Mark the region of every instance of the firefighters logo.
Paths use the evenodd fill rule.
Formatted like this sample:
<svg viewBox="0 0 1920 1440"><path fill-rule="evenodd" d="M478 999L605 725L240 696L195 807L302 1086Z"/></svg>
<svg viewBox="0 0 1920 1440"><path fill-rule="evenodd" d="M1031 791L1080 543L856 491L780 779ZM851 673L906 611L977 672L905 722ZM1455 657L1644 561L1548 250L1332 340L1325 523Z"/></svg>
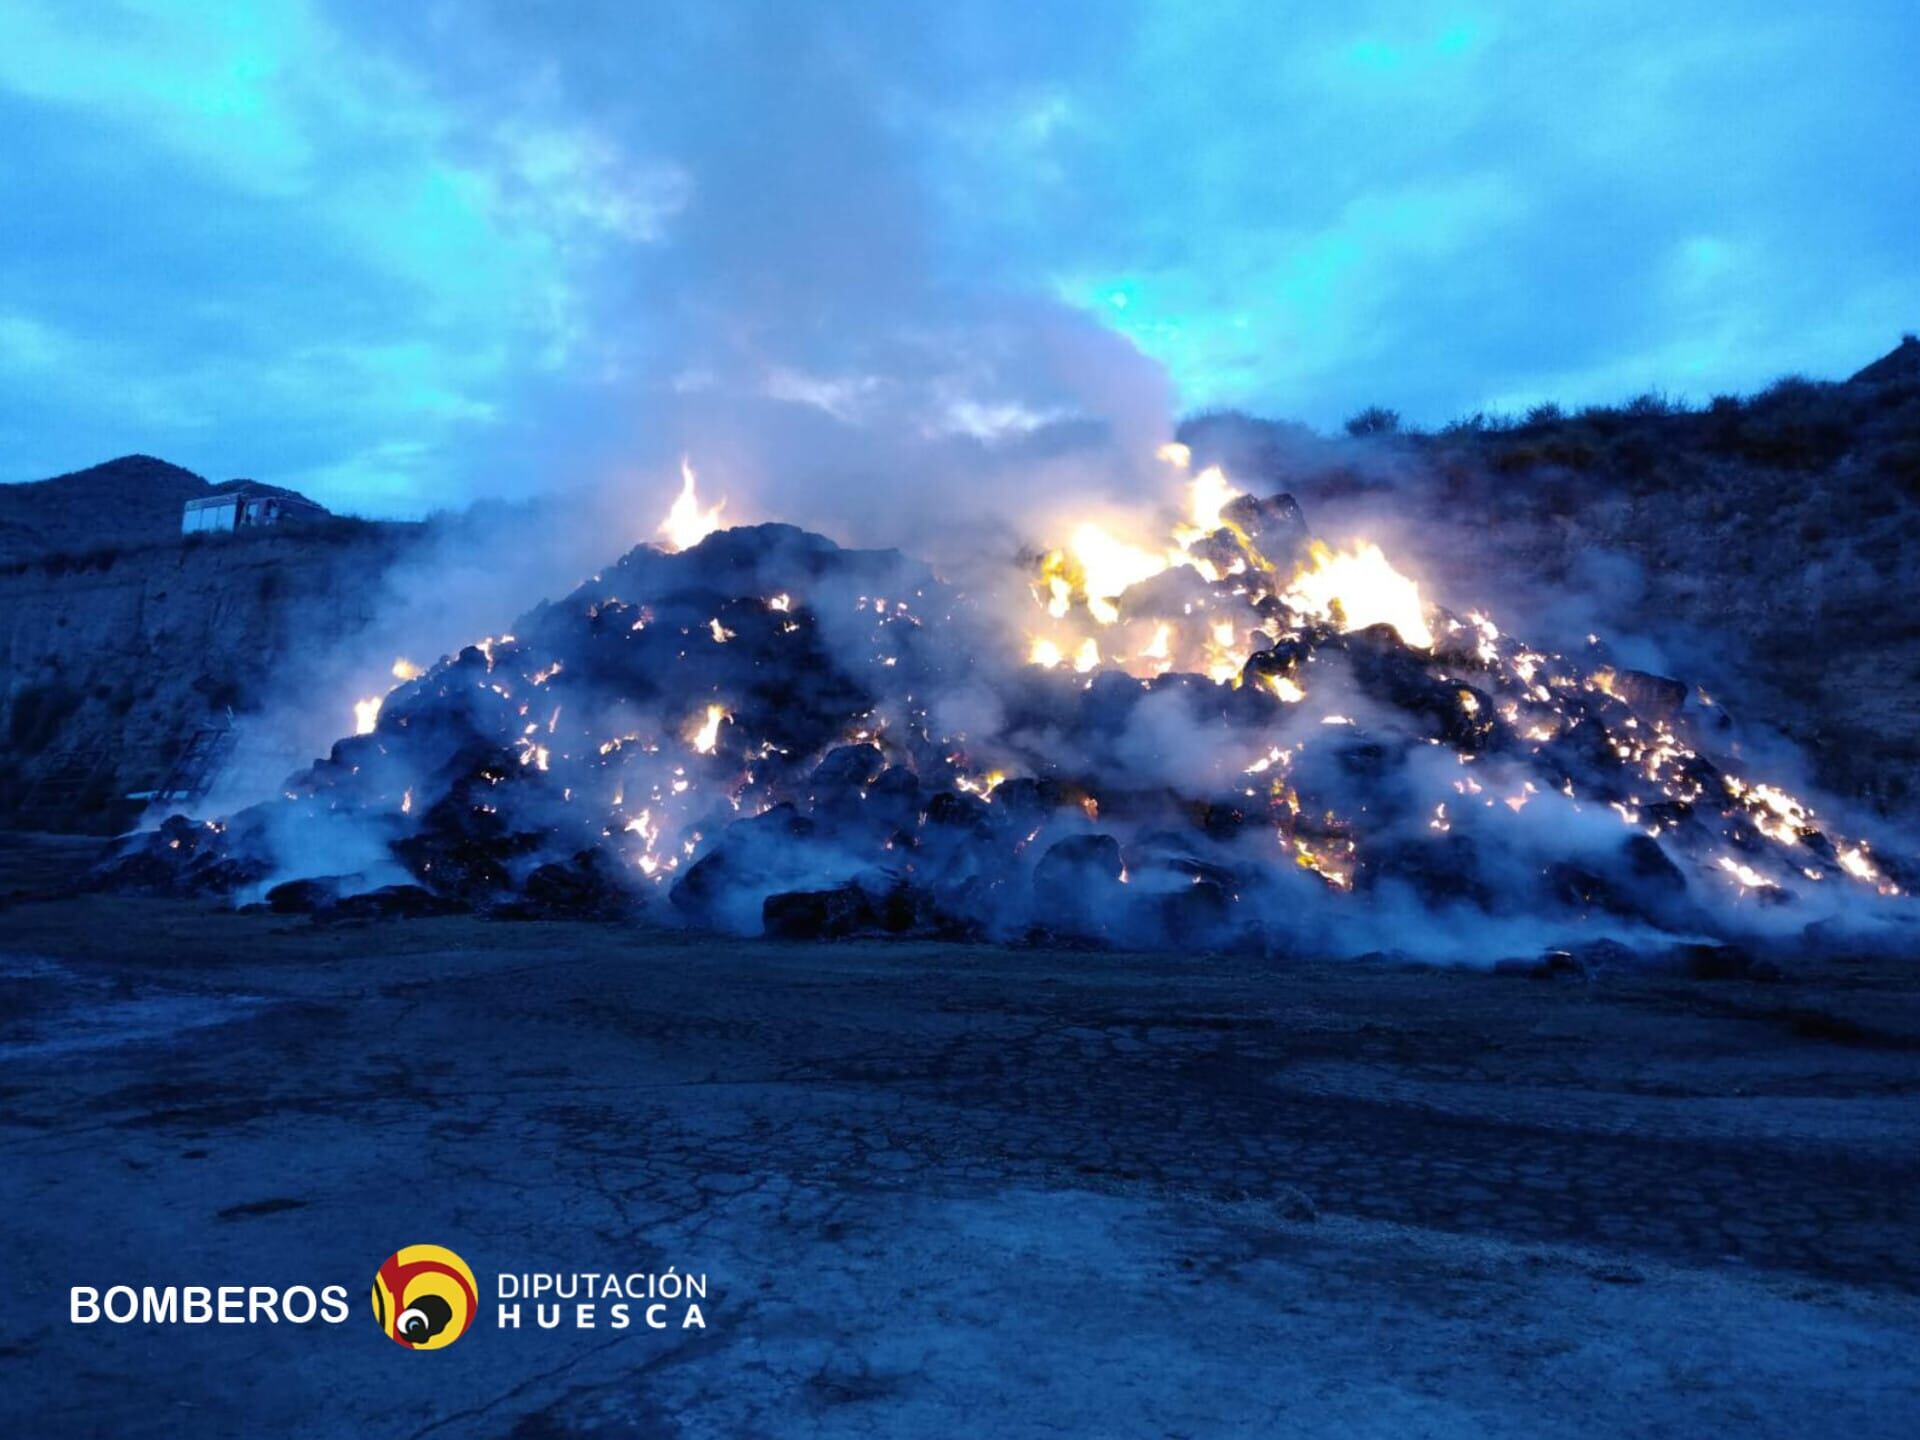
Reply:
<svg viewBox="0 0 1920 1440"><path fill-rule="evenodd" d="M413 1351L444 1348L460 1338L470 1326L479 1306L477 1285L471 1268L455 1252L436 1245L413 1245L402 1248L380 1265L371 1290L375 1317L383 1332L398 1344Z"/></svg>

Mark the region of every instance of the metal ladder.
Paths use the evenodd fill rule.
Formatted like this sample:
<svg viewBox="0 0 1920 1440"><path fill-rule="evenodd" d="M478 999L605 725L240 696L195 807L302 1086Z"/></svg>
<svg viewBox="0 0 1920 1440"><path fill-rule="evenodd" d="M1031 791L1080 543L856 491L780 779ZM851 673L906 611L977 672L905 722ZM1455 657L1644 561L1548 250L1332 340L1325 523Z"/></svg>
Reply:
<svg viewBox="0 0 1920 1440"><path fill-rule="evenodd" d="M201 727L191 736L159 785L146 797L157 803L191 803L206 796L238 741L229 716L226 723Z"/></svg>

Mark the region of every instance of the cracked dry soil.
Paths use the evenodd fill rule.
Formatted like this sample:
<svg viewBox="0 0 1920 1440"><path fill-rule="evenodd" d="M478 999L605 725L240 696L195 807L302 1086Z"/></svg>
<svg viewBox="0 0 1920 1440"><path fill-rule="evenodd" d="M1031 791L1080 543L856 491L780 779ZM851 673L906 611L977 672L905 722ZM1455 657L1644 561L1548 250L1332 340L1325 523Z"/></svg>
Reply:
<svg viewBox="0 0 1920 1440"><path fill-rule="evenodd" d="M1920 987L1901 964L1810 962L1782 985L1615 978L1582 984L1380 967L918 946L748 944L593 926L440 920L325 927L152 900L18 902L0 914L0 1191L6 1207L0 1430L66 1436L1285 1435L1913 1435L1920 1425ZM499 1271L665 1269L707 1274L706 1330L493 1329L491 1287ZM353 1313L339 1326L71 1326L68 1285L345 1283ZM365 1292L382 1257L419 1240L451 1246L475 1265L487 1302L472 1333L446 1352L411 1356L379 1337Z"/></svg>

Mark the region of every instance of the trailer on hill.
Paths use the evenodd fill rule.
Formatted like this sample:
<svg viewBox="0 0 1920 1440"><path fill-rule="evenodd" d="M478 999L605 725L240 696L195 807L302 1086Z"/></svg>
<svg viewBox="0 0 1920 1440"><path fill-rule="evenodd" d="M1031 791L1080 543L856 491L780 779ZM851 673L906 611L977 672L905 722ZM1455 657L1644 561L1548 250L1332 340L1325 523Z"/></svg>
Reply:
<svg viewBox="0 0 1920 1440"><path fill-rule="evenodd" d="M289 519L321 516L328 513L322 506L292 491L254 481L237 481L211 494L186 501L182 511L181 534L225 533L283 523Z"/></svg>

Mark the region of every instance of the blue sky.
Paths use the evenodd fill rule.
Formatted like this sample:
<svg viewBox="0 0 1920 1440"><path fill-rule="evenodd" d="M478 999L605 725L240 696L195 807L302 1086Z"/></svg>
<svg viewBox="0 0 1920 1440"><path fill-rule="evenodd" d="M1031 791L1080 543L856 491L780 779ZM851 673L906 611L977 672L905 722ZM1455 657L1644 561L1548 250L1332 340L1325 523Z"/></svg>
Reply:
<svg viewBox="0 0 1920 1440"><path fill-rule="evenodd" d="M658 472L684 447L771 472L828 470L936 444L963 456L1052 444L1089 419L1138 447L1183 411L1228 404L1327 426L1371 402L1432 424L1474 409L1615 399L1655 385L1696 399L1789 372L1844 375L1920 324L1920 103L1905 67L1920 50L1920 11L1907 0L1852 4L1171 4L429 4L268 0L248 5L134 3L0 7L0 479L31 479L132 450L156 453L217 477L244 473L299 486L338 507L388 514Z"/></svg>

